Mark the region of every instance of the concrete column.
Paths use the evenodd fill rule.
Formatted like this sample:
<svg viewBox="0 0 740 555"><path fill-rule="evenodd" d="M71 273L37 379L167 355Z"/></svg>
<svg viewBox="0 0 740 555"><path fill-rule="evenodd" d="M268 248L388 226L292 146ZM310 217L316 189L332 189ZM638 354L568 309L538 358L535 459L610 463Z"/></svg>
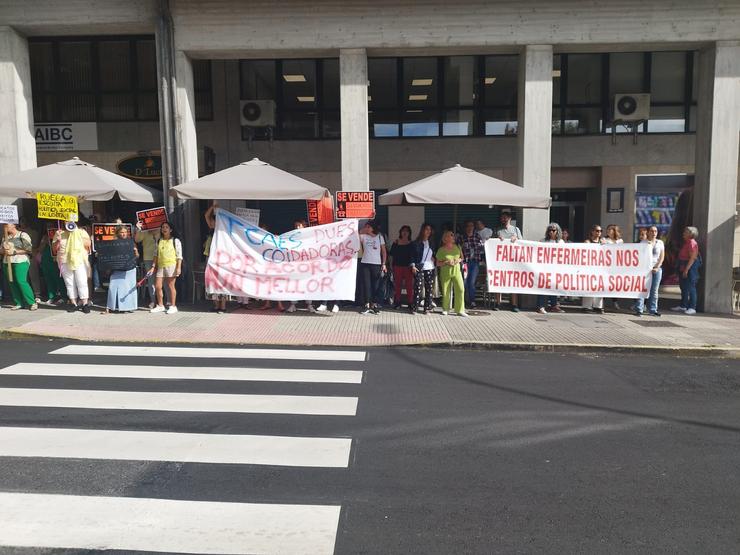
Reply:
<svg viewBox="0 0 740 555"><path fill-rule="evenodd" d="M530 45L520 54L518 92L518 184L531 193L550 194L552 106L552 86L553 50L551 45ZM549 211L540 209L524 209L523 214L523 222L522 231L525 238L534 240L542 237L549 220Z"/></svg>
<svg viewBox="0 0 740 555"><path fill-rule="evenodd" d="M0 175L10 174L36 167L36 147L34 138L30 66L27 40L8 26L0 26L0 104L4 113L0 119Z"/></svg>
<svg viewBox="0 0 740 555"><path fill-rule="evenodd" d="M340 51L341 156L342 190L365 191L369 190L369 141L368 118L368 82L367 57L365 49L346 49Z"/></svg>
<svg viewBox="0 0 740 555"><path fill-rule="evenodd" d="M693 220L700 233L699 240L703 262L701 273L699 304L704 311L731 314L732 267L737 195L740 122L740 42L719 42L712 47L700 51L698 66L699 76L695 168L694 209Z"/></svg>

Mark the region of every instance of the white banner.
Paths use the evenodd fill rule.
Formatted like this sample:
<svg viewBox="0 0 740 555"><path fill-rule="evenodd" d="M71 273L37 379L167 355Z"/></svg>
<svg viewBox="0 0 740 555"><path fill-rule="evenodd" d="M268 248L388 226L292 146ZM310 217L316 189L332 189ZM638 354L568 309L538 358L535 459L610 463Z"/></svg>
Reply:
<svg viewBox="0 0 740 555"><path fill-rule="evenodd" d="M0 224L4 224L9 223L17 224L19 220L18 219L18 210L16 205L6 205L0 204Z"/></svg>
<svg viewBox="0 0 740 555"><path fill-rule="evenodd" d="M219 294L273 300L353 300L355 295L357 256L360 246L357 219L290 231L282 235L274 235L223 209L217 209L215 228L205 275L206 291L210 294Z"/></svg>
<svg viewBox="0 0 740 555"><path fill-rule="evenodd" d="M619 298L635 298L648 296L652 276L651 247L648 243L626 244L550 243L519 240L514 242L490 239L485 243L488 291L493 292Z"/></svg>

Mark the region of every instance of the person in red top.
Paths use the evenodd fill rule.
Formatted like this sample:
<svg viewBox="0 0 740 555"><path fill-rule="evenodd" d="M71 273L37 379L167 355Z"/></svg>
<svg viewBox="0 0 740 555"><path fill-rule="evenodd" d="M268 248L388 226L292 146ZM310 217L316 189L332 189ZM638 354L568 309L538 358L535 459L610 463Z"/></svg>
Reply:
<svg viewBox="0 0 740 555"><path fill-rule="evenodd" d="M683 238L683 243L678 255L678 267L677 272L679 276L679 282L681 293L681 303L678 307L674 307L672 310L684 313L688 315L692 315L696 314L697 293L696 286L699 279L699 269L701 265L701 258L697 241L698 231L696 227L689 226L684 229L682 236Z"/></svg>

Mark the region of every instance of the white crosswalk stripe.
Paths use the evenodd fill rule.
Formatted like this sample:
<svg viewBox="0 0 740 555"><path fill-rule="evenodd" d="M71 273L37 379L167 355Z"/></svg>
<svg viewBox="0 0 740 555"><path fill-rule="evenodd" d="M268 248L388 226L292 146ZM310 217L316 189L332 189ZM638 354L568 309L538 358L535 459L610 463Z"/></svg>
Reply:
<svg viewBox="0 0 740 555"><path fill-rule="evenodd" d="M237 348L172 347L81 345L69 345L52 352L51 354L108 356L194 358L213 359L257 359L290 360L343 361L364 362L367 354L363 351L304 350L296 350Z"/></svg>
<svg viewBox="0 0 740 555"><path fill-rule="evenodd" d="M246 381L263 381L309 383L342 383L361 384L363 371L347 370L285 369L253 368L195 367L171 366L147 366L125 365L105 366L93 364L18 363L0 370L0 375L46 376L123 378L152 379L211 380Z"/></svg>
<svg viewBox="0 0 740 555"><path fill-rule="evenodd" d="M323 385L346 392L364 382L361 368L279 368L240 366L198 366L108 364L109 358L105 364L49 363L22 362L0 369L0 379L12 379L12 386L28 378L31 387L0 387L0 407L25 407L100 410L124 422L119 429L103 429L92 419L89 426L62 422L54 426L44 419L44 427L0 425L0 457L55 461L91 460L91 465L129 461L231 465L229 473L261 466L306 469L347 469L351 463L352 439L348 437L312 437L304 433L293 436L290 423L308 417L352 417L357 414L358 396L262 394L297 384L314 392ZM279 504L263 499L230 502L196 499L165 499L161 492L147 498L145 490L136 497L112 497L81 495L79 491L67 492L0 491L0 546L79 549L111 549L162 552L242 554L277 553L331 554L334 550L341 505L326 503L322 496L319 504L304 503L298 490L294 500L282 496ZM180 358L202 361L223 360L225 364L251 359L290 361L365 363L366 352L350 351L72 345L51 352L55 355L156 358L159 364ZM262 435L252 427L249 434L176 432L125 428L129 417L141 410L177 414L195 424L198 412L219 419L228 415L276 415L284 435ZM197 392L198 384L212 388L205 380L240 383L240 391L259 386L260 394ZM67 378L97 385L92 389L62 389L56 384ZM129 379L125 390L116 390L110 379ZM148 391L157 379L157 389L176 383L177 391ZM50 387L36 387L39 379L53 379ZM141 390L130 391L133 383L141 386Z"/></svg>

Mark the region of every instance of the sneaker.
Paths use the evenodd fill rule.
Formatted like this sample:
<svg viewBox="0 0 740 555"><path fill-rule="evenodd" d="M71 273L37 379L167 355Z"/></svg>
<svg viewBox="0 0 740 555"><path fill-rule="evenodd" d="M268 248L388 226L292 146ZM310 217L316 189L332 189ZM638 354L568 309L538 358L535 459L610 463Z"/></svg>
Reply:
<svg viewBox="0 0 740 555"><path fill-rule="evenodd" d="M150 308L148 309L153 309L157 306L156 303L152 303L154 302L150 303L149 303L148 307Z"/></svg>
<svg viewBox="0 0 740 555"><path fill-rule="evenodd" d="M296 303L291 303L285 311L289 313L293 313L296 312L297 308L295 304Z"/></svg>
<svg viewBox="0 0 740 555"><path fill-rule="evenodd" d="M10 310L14 311L21 310L23 308L22 305L16 305L10 308L12 309Z"/></svg>
<svg viewBox="0 0 740 555"><path fill-rule="evenodd" d="M380 314L381 310L380 311L380 307L376 306L372 308L372 313L376 315Z"/></svg>
<svg viewBox="0 0 740 555"><path fill-rule="evenodd" d="M520 310L518 306L514 305L512 305L511 310L512 312L516 313L520 312Z"/></svg>
<svg viewBox="0 0 740 555"><path fill-rule="evenodd" d="M467 312L463 311L461 312L457 312L458 316L463 317L469 317L469 314Z"/></svg>
<svg viewBox="0 0 740 555"><path fill-rule="evenodd" d="M603 308L593 308L594 312L598 314L604 314L605 312Z"/></svg>
<svg viewBox="0 0 740 555"><path fill-rule="evenodd" d="M437 307L436 303L434 303L433 300L430 304L429 309L432 310Z"/></svg>
<svg viewBox="0 0 740 555"><path fill-rule="evenodd" d="M67 312L69 313L73 313L77 312L79 307L75 304L70 304L67 308Z"/></svg>
<svg viewBox="0 0 740 555"><path fill-rule="evenodd" d="M90 302L89 302L85 304L84 304L81 309L84 314L89 314L91 311L91 306L92 306Z"/></svg>
<svg viewBox="0 0 740 555"><path fill-rule="evenodd" d="M650 312L649 315L652 316L656 317L660 317L662 315L658 312Z"/></svg>
<svg viewBox="0 0 740 555"><path fill-rule="evenodd" d="M176 314L178 311L177 307L173 305L172 305L166 310L166 314ZM226 311L222 309L222 313Z"/></svg>
<svg viewBox="0 0 740 555"><path fill-rule="evenodd" d="M322 303L316 309L317 312L326 312L327 310L327 305Z"/></svg>
<svg viewBox="0 0 740 555"><path fill-rule="evenodd" d="M339 305L337 304L335 304L332 308L331 312L335 314L339 312Z"/></svg>
<svg viewBox="0 0 740 555"><path fill-rule="evenodd" d="M537 313L542 314L544 314L543 315L547 313L545 308L544 307L540 307L537 309Z"/></svg>
<svg viewBox="0 0 740 555"><path fill-rule="evenodd" d="M552 313L562 313L564 312L562 308L558 305L556 305L552 307L551 306L550 311Z"/></svg>
<svg viewBox="0 0 740 555"><path fill-rule="evenodd" d="M472 302L470 305L471 310L472 309L475 309L477 306L476 302Z"/></svg>
<svg viewBox="0 0 740 555"><path fill-rule="evenodd" d="M643 315L641 311L639 311L635 310L634 313L635 316L638 317L642 317L642 315Z"/></svg>
<svg viewBox="0 0 740 555"><path fill-rule="evenodd" d="M374 314L373 310L369 307L365 307L360 313L362 315L370 315Z"/></svg>
<svg viewBox="0 0 740 555"><path fill-rule="evenodd" d="M443 310L441 314L444 316L447 316L448 314L449 313L445 310Z"/></svg>
<svg viewBox="0 0 740 555"><path fill-rule="evenodd" d="M32 311L38 310L39 306L38 307L38 303L35 303L29 307L29 310Z"/></svg>
<svg viewBox="0 0 740 555"><path fill-rule="evenodd" d="M151 309L150 308L150 313L164 313L166 310L164 306L160 305L158 305Z"/></svg>
<svg viewBox="0 0 740 555"><path fill-rule="evenodd" d="M698 312L695 309L691 308L685 310L684 314L689 315L694 315Z"/></svg>
<svg viewBox="0 0 740 555"><path fill-rule="evenodd" d="M316 313L317 311L315 307L310 303L308 305L308 309L309 313Z"/></svg>
<svg viewBox="0 0 740 555"><path fill-rule="evenodd" d="M675 306L677 307L673 307L669 310L676 312L686 312L687 309L685 307L681 306Z"/></svg>

